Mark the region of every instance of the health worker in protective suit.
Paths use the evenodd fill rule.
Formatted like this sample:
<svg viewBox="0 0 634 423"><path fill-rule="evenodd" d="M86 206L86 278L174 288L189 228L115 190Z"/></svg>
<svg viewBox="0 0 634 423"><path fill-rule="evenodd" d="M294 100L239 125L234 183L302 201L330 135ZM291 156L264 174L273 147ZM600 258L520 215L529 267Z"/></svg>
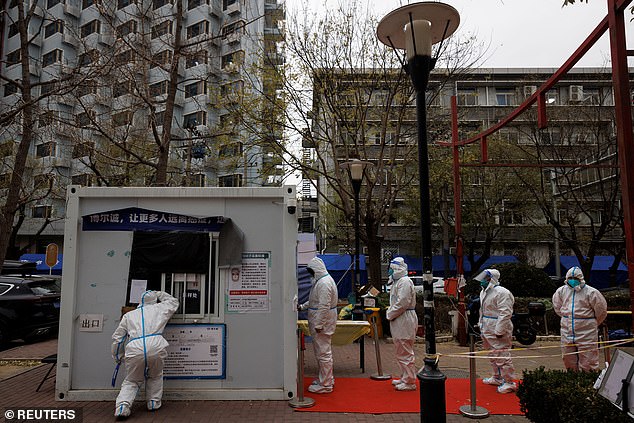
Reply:
<svg viewBox="0 0 634 423"><path fill-rule="evenodd" d="M118 365L123 359L127 375L122 383L120 392L116 400L115 417L128 417L136 395L145 382L146 401L148 410L153 411L161 407L161 402L163 390L163 372L164 360L167 355L166 347L170 344L163 338L162 333L167 323L179 306L178 300L165 292L148 290L142 294L141 301L137 308L123 315L119 325L112 336L112 355Z"/></svg>
<svg viewBox="0 0 634 423"><path fill-rule="evenodd" d="M552 298L554 312L561 317L560 323L561 345L564 365L567 369L589 371L599 369L599 354L597 346L598 338L598 327L605 319L607 315L607 303L602 294L596 289L586 284L581 269L577 267L572 267L567 271L565 284L557 289Z"/></svg>
<svg viewBox="0 0 634 423"><path fill-rule="evenodd" d="M479 322L480 332L484 349L489 351L489 357L492 368L492 376L482 380L485 384L496 385L498 393L509 393L517 390L517 386L514 381L515 377L510 351L512 344L513 325L511 320L514 304L514 297L510 291L500 285L500 272L495 269L486 269L475 278L481 284Z"/></svg>
<svg viewBox="0 0 634 423"><path fill-rule="evenodd" d="M318 378L313 381L308 390L313 393L331 393L334 387L333 363L331 339L336 327L338 294L337 287L333 279L328 273L324 262L319 258L315 257L307 264L307 270L312 277L312 284L308 301L299 307L299 311L308 310L308 323L314 351L318 364L319 373Z"/></svg>
<svg viewBox="0 0 634 423"><path fill-rule="evenodd" d="M386 312L386 316L390 323L390 329L395 349L395 354L401 373L400 379L393 379L392 383L397 391L405 391L416 390L416 375L414 345L418 321L417 315L415 311L416 301L416 295L412 280L407 276L408 268L402 257L396 257L390 263L388 271L389 277L393 280L390 292L390 305Z"/></svg>

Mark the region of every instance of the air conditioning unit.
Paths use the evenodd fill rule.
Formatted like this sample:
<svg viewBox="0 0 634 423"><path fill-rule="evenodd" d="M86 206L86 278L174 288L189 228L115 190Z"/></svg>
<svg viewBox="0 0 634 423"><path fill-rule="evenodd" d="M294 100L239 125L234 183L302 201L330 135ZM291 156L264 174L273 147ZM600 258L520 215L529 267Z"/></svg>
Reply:
<svg viewBox="0 0 634 423"><path fill-rule="evenodd" d="M528 86L524 86L523 89L524 97L527 98L534 94L536 92L537 88L537 86L533 85L526 85Z"/></svg>
<svg viewBox="0 0 634 423"><path fill-rule="evenodd" d="M583 86L577 85L571 85L569 88L569 101L574 102L579 102L583 100Z"/></svg>

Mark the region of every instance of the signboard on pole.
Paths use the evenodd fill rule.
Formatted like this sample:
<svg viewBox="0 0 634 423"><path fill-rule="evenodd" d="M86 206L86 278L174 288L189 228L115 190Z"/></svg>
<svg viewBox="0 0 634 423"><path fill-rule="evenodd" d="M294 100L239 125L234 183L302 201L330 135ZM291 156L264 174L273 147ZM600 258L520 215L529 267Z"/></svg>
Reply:
<svg viewBox="0 0 634 423"><path fill-rule="evenodd" d="M45 262L46 264L49 268L49 275L52 271L52 268L57 264L58 260L58 248L57 244L53 243L47 245L46 249Z"/></svg>

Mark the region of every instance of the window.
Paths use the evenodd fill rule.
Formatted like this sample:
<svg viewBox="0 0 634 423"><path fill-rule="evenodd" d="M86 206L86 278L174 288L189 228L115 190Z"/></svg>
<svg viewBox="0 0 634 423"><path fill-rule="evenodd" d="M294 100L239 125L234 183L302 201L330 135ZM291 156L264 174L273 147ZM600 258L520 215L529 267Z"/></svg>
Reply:
<svg viewBox="0 0 634 423"><path fill-rule="evenodd" d="M48 205L37 205L32 208L32 217L35 218L50 218L52 215L52 206Z"/></svg>
<svg viewBox="0 0 634 423"><path fill-rule="evenodd" d="M198 51L200 52L196 52L194 55L186 57L186 68L190 68L196 66L200 64L207 64L208 62L208 56L206 52L204 51Z"/></svg>
<svg viewBox="0 0 634 423"><path fill-rule="evenodd" d="M99 52L97 50L93 49L88 51L81 54L80 55L78 60L78 64L81 66L86 66L91 64L92 63L96 62L99 56Z"/></svg>
<svg viewBox="0 0 634 423"><path fill-rule="evenodd" d="M94 4L94 0L82 0L82 10L87 8L93 5Z"/></svg>
<svg viewBox="0 0 634 423"><path fill-rule="evenodd" d="M204 187L205 185L205 175L203 174L193 174L191 180L191 186L198 187Z"/></svg>
<svg viewBox="0 0 634 423"><path fill-rule="evenodd" d="M63 3L63 1L61 0L47 0L47 9L50 9L58 4Z"/></svg>
<svg viewBox="0 0 634 423"><path fill-rule="evenodd" d="M151 34L151 38L154 39L167 34L171 34L172 32L172 21L167 20L159 24L152 27Z"/></svg>
<svg viewBox="0 0 634 423"><path fill-rule="evenodd" d="M149 86L150 96L155 97L167 94L168 90L168 80L164 80L157 83L152 84Z"/></svg>
<svg viewBox="0 0 634 423"><path fill-rule="evenodd" d="M209 22L207 21L201 21L197 23L187 27L187 39L191 38L196 37L200 35L207 34L209 33Z"/></svg>
<svg viewBox="0 0 634 423"><path fill-rule="evenodd" d="M39 158L45 157L56 156L56 148L57 146L55 142L49 142L45 143L39 144L36 147L36 157Z"/></svg>
<svg viewBox="0 0 634 423"><path fill-rule="evenodd" d="M584 104L597 105L602 105L601 91L599 88L591 87L584 87L583 92L583 98Z"/></svg>
<svg viewBox="0 0 634 423"><path fill-rule="evenodd" d="M120 38L121 37L122 37L132 33L136 33L137 31L137 21L133 19L131 19L124 23L118 26L117 25L116 32Z"/></svg>
<svg viewBox="0 0 634 423"><path fill-rule="evenodd" d="M78 127L85 128L91 126L93 123L94 115L94 111L89 111L91 112L84 112L77 115L76 116L76 123Z"/></svg>
<svg viewBox="0 0 634 423"><path fill-rule="evenodd" d="M132 125L133 121L133 112L128 110L126 111L120 112L113 115L113 124L116 128L117 127L125 125Z"/></svg>
<svg viewBox="0 0 634 423"><path fill-rule="evenodd" d="M86 174L73 175L72 178L72 185L90 186L91 184L92 175L86 173Z"/></svg>
<svg viewBox="0 0 634 423"><path fill-rule="evenodd" d="M243 51L236 51L223 56L222 57L221 62L221 66L223 69L230 65L240 65L244 56L243 57L244 53Z"/></svg>
<svg viewBox="0 0 634 423"><path fill-rule="evenodd" d="M170 50L164 50L160 52L155 54L152 58L152 62L150 66L152 68L158 66L171 64L173 56L173 52Z"/></svg>
<svg viewBox="0 0 634 423"><path fill-rule="evenodd" d="M72 158L78 158L90 156L92 151L94 148L94 144L90 142L85 142L87 143L81 143L73 145Z"/></svg>
<svg viewBox="0 0 634 423"><path fill-rule="evenodd" d="M100 25L102 23L98 20L92 20L80 28L80 38L84 38L91 34L96 33L100 33Z"/></svg>
<svg viewBox="0 0 634 423"><path fill-rule="evenodd" d="M5 157L12 156L14 153L15 146L15 142L12 140L7 140L9 141L2 142L0 145L0 157Z"/></svg>
<svg viewBox="0 0 634 423"><path fill-rule="evenodd" d="M14 23L13 23L9 26L8 37L9 38L10 38L18 34L19 32L18 23L16 22Z"/></svg>
<svg viewBox="0 0 634 423"><path fill-rule="evenodd" d="M545 100L547 105L559 105L560 103L559 89L552 89L548 91L547 91L545 95Z"/></svg>
<svg viewBox="0 0 634 423"><path fill-rule="evenodd" d="M238 2L238 0L223 0L223 10L226 10L228 7L229 6L234 4Z"/></svg>
<svg viewBox="0 0 634 423"><path fill-rule="evenodd" d="M77 87L77 97L81 98L82 97L88 95L96 95L97 93L97 84L94 80L88 79L86 79L82 84Z"/></svg>
<svg viewBox="0 0 634 423"><path fill-rule="evenodd" d="M469 106L473 106L478 105L478 94L476 88L462 88L458 89L457 96L457 101L458 105Z"/></svg>
<svg viewBox="0 0 634 423"><path fill-rule="evenodd" d="M188 10L191 10L204 4L209 4L209 0L189 0L188 3Z"/></svg>
<svg viewBox="0 0 634 423"><path fill-rule="evenodd" d="M34 190L41 190L48 189L52 187L53 179L52 175L48 174L38 174L40 175L35 175L34 180Z"/></svg>
<svg viewBox="0 0 634 423"><path fill-rule="evenodd" d="M238 157L242 155L243 151L243 144L239 142L233 143L226 145L221 145L218 153L220 157Z"/></svg>
<svg viewBox="0 0 634 423"><path fill-rule="evenodd" d="M50 80L52 81L47 81L42 84L40 89L41 95L46 95L54 92L57 88L57 80Z"/></svg>
<svg viewBox="0 0 634 423"><path fill-rule="evenodd" d="M49 110L39 115L39 121L38 123L39 127L44 127L53 124L58 118L58 112L53 110Z"/></svg>
<svg viewBox="0 0 634 423"><path fill-rule="evenodd" d="M21 54L19 49L11 52L7 54L6 61L6 67L10 66L21 63Z"/></svg>
<svg viewBox="0 0 634 423"><path fill-rule="evenodd" d="M48 38L53 35L57 33L63 33L64 25L63 21L59 20L58 20L46 25L44 33L44 38Z"/></svg>
<svg viewBox="0 0 634 423"><path fill-rule="evenodd" d="M240 174L234 174L232 175L228 175L219 177L218 184L219 187L241 187L242 185L242 175Z"/></svg>
<svg viewBox="0 0 634 423"><path fill-rule="evenodd" d="M185 115L184 118L183 127L187 129L193 128L199 125L206 125L207 121L207 113L204 111L200 111Z"/></svg>
<svg viewBox="0 0 634 423"><path fill-rule="evenodd" d="M115 54L114 60L115 64L120 65L124 65L130 63L134 61L133 51L130 49L131 50L126 50L116 55Z"/></svg>
<svg viewBox="0 0 634 423"><path fill-rule="evenodd" d="M117 98L121 96L129 94L133 92L133 87L131 82L130 81L126 81L126 82L119 83L114 85L112 89L113 94L113 98Z"/></svg>
<svg viewBox="0 0 634 423"><path fill-rule="evenodd" d="M515 99L516 95L514 88L496 88L496 105L501 106L509 106L517 104Z"/></svg>
<svg viewBox="0 0 634 423"><path fill-rule="evenodd" d="M165 5L170 4L171 4L171 1L167 0L154 0L152 1L153 9L155 10Z"/></svg>
<svg viewBox="0 0 634 423"><path fill-rule="evenodd" d="M562 144L561 132L560 128L547 128L541 132L541 139L544 144L558 145Z"/></svg>
<svg viewBox="0 0 634 423"><path fill-rule="evenodd" d="M154 122L156 126L162 126L164 121L165 111L159 111L161 112L157 112L152 116L151 114L148 121L149 127L153 126L152 125L152 122Z"/></svg>
<svg viewBox="0 0 634 423"><path fill-rule="evenodd" d="M207 87L204 81L199 81L194 83L186 85L185 86L185 98L189 98L200 94L207 94Z"/></svg>
<svg viewBox="0 0 634 423"><path fill-rule="evenodd" d="M3 173L5 174L0 174L0 189L5 189L9 187L10 186L11 174L9 173Z"/></svg>
<svg viewBox="0 0 634 423"><path fill-rule="evenodd" d="M245 23L242 21L237 21L224 26L221 30L221 35L222 37L226 37L228 35L236 33L237 34L242 34L244 30Z"/></svg>
<svg viewBox="0 0 634 423"><path fill-rule="evenodd" d="M129 5L133 4L133 0L118 0L117 4L117 8L120 9L122 9L128 6Z"/></svg>
<svg viewBox="0 0 634 423"><path fill-rule="evenodd" d="M18 87L15 83L9 82L7 82L4 86L4 97L9 96L18 92Z"/></svg>
<svg viewBox="0 0 634 423"><path fill-rule="evenodd" d="M42 60L42 67L45 67L51 65L55 63L62 62L63 54L62 50L58 49L55 49L43 55Z"/></svg>
<svg viewBox="0 0 634 423"><path fill-rule="evenodd" d="M216 258L217 252L216 241L212 235L201 233L186 233L134 232L130 257L129 285L135 279L142 279L147 281L147 289L158 290L164 290L179 300L179 307L174 315L179 322L191 318L199 319L218 315L218 305L219 288L216 282ZM174 246L160 256L150 253L155 250L157 245ZM187 250L187 254L182 253Z"/></svg>

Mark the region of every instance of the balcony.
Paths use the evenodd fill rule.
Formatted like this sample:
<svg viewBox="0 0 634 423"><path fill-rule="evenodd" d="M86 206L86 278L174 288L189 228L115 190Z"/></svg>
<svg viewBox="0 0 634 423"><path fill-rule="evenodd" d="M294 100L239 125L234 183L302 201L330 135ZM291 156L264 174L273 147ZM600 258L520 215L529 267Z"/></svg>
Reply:
<svg viewBox="0 0 634 423"><path fill-rule="evenodd" d="M78 7L73 6L67 3L64 3L63 6L64 13L68 15L72 16L76 18L79 18L81 13Z"/></svg>

